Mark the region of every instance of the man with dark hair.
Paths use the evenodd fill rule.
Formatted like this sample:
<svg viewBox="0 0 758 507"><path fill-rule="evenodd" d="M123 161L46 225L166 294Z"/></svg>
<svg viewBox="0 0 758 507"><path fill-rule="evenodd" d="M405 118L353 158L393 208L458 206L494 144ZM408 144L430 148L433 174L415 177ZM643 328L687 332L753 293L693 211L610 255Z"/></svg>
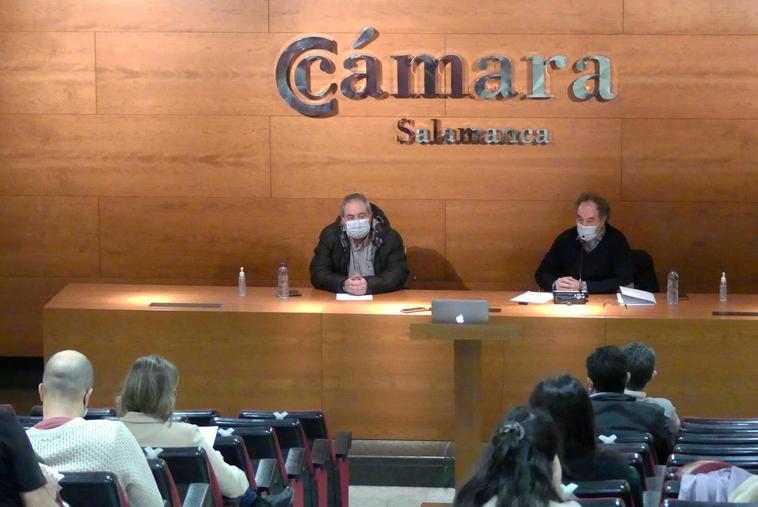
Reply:
<svg viewBox="0 0 758 507"><path fill-rule="evenodd" d="M556 239L535 273L535 279L542 290L586 291L590 293L616 293L620 286L630 285L633 281L634 269L629 245L623 233L609 224L610 206L604 198L594 192L585 192L575 200L576 226L562 232Z"/></svg>
<svg viewBox="0 0 758 507"><path fill-rule="evenodd" d="M340 207L340 214L335 221L322 230L310 265L311 283L315 288L334 292L342 292L354 295L376 294L403 289L408 277L408 270L404 245L400 234L390 227L389 220L381 209L371 202L363 194L356 193L345 196Z"/></svg>
<svg viewBox="0 0 758 507"><path fill-rule="evenodd" d="M636 398L623 393L630 376L624 352L614 345L596 348L586 361L586 365L593 409L595 414L596 430L599 434L610 435L617 431L632 431L647 432L652 434L659 462L664 464L671 451L673 436L667 424L663 409L655 405L646 403L637 403Z"/></svg>
<svg viewBox="0 0 758 507"><path fill-rule="evenodd" d="M655 351L649 345L639 342L627 344L623 349L627 362L630 377L624 394L635 397L638 401L653 404L663 409L672 434L676 434L679 429L679 420L676 409L670 400L663 398L648 397L644 391L646 385L657 376Z"/></svg>

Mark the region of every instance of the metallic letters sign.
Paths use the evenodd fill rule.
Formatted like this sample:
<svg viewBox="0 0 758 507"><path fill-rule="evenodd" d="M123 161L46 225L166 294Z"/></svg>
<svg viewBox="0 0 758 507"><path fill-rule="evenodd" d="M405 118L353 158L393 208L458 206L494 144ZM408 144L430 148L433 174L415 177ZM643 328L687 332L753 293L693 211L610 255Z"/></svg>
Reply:
<svg viewBox="0 0 758 507"><path fill-rule="evenodd" d="M533 100L551 99L553 95L546 88L546 79L550 69L555 71L568 68L568 59L565 55L539 56L528 56L523 59L528 62L528 91L521 95L514 89L512 60L507 56L494 54L482 56L474 62L473 68L484 73L475 78L468 89L464 80L464 71L467 67L462 56L447 54L437 57L426 54L396 54L391 56L395 63L397 90L392 96L399 99L436 98L506 100L516 97ZM338 92L349 100L382 99L391 95L382 89L382 61L368 53L352 53L344 59L342 64L347 73L339 84L334 80L322 90L314 91L311 87L311 71L316 63L321 72L330 75L336 72L335 62L323 53L337 55L337 41L323 37L309 36L297 40L290 44L279 57L276 67L276 82L279 93L288 105L301 114L312 117L328 117L338 114ZM588 72L576 78L568 89L572 99L580 101L595 99L601 101L613 100L617 95L611 88L612 65L608 57L596 54L581 57L572 64L573 71L577 73ZM352 46L353 50L364 49L380 35L374 27L365 27ZM415 72L423 65L423 90L414 90ZM450 82L449 91L440 91L445 81L446 68Z"/></svg>

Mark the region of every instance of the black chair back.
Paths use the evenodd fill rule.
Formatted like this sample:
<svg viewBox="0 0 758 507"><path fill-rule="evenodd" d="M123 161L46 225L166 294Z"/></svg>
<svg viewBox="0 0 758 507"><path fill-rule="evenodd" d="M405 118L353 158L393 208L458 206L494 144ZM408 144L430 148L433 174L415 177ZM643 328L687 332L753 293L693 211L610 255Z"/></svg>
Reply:
<svg viewBox="0 0 758 507"><path fill-rule="evenodd" d="M724 502L704 502L686 501L671 499L665 499L662 505L664 507L733 507L736 505L740 507L758 507L758 503L753 502L749 503L741 503L737 504Z"/></svg>
<svg viewBox="0 0 758 507"><path fill-rule="evenodd" d="M60 481L61 491L61 498L72 507L89 507L95 505L99 507L127 507L128 503L115 475L109 472L63 472L64 478Z"/></svg>
<svg viewBox="0 0 758 507"><path fill-rule="evenodd" d="M591 499L580 499L576 501L582 507L627 507L624 501L619 498L595 498Z"/></svg>
<svg viewBox="0 0 758 507"><path fill-rule="evenodd" d="M179 494L167 464L163 459L157 458L147 459L147 460L159 491L165 503L165 507L182 507L182 505Z"/></svg>
<svg viewBox="0 0 758 507"><path fill-rule="evenodd" d="M212 471L206 453L202 447L181 447L179 448L164 448L158 456L167 463L180 497L184 499L190 486L195 483L206 484L210 486L215 507L222 507L223 501L215 476Z"/></svg>
<svg viewBox="0 0 758 507"><path fill-rule="evenodd" d="M678 435L676 440L677 444L697 444L720 445L735 445L758 446L758 435L752 435L748 433L724 433L712 434L690 433L683 433Z"/></svg>
<svg viewBox="0 0 758 507"><path fill-rule="evenodd" d="M675 444L673 451L675 453L701 455L726 456L754 456L758 457L758 446L754 445L741 445L719 444Z"/></svg>
<svg viewBox="0 0 758 507"><path fill-rule="evenodd" d="M634 271L634 275L633 280L635 288L655 293L660 292L660 288L657 279L652 256L644 250L631 250L631 254Z"/></svg>
<svg viewBox="0 0 758 507"><path fill-rule="evenodd" d="M606 481L576 481L577 487L574 491L574 495L579 499L602 498L617 498L623 501L626 506L633 507L643 507L634 505L629 485L626 480L608 480Z"/></svg>
<svg viewBox="0 0 758 507"><path fill-rule="evenodd" d="M217 409L189 409L187 410L174 410L174 416L178 416L184 418L185 422L199 426L213 426L213 418L221 415Z"/></svg>

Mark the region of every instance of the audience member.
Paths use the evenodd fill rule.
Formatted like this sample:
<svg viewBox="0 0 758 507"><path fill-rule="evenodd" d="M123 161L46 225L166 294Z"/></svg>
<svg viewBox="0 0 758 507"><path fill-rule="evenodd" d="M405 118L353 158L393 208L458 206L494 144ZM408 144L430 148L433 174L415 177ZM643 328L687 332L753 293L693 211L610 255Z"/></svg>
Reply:
<svg viewBox="0 0 758 507"><path fill-rule="evenodd" d="M574 481L625 480L629 483L636 507L642 507L643 503L641 480L636 470L630 467L621 455L608 446L597 446L596 439L594 413L589 395L580 381L571 375L565 374L547 378L538 383L530 396L529 403L532 408L545 410L551 415L555 422L560 439L559 444L559 456L562 466L563 476L566 480Z"/></svg>
<svg viewBox="0 0 758 507"><path fill-rule="evenodd" d="M13 413L4 409L0 409L0 506L50 507L58 505L56 501L58 482L53 476L47 477L42 471L26 434Z"/></svg>
<svg viewBox="0 0 758 507"><path fill-rule="evenodd" d="M668 425L662 408L653 404L636 402L636 398L623 393L629 378L629 374L625 355L622 350L614 346L604 346L596 349L586 360L587 373L592 393L591 398L595 415L596 431L607 436L615 431L628 430L651 433L659 462L665 463L672 447L673 437Z"/></svg>
<svg viewBox="0 0 758 507"><path fill-rule="evenodd" d="M62 472L107 471L115 474L124 490L130 504L141 507L163 507L163 501L141 448L133 436L121 422L108 420L85 421L83 417L93 391L93 371L91 362L82 354L71 349L54 354L45 365L42 382L39 387L39 393L43 408L43 420L27 432L34 449L44 462Z"/></svg>
<svg viewBox="0 0 758 507"><path fill-rule="evenodd" d="M288 488L282 493L262 499L258 497L249 487L249 483L244 471L224 462L223 456L208 443L196 425L171 421L175 407L178 379L177 367L163 357L153 355L139 358L134 362L127 375L121 392L116 401L117 409L122 421L143 447L202 447L206 452L223 496L230 498L242 497L240 503L244 507L251 505L260 506L273 505L277 507L289 506L292 502L292 490Z"/></svg>
<svg viewBox="0 0 758 507"><path fill-rule="evenodd" d="M508 415L495 432L481 462L471 478L466 482L455 497L453 507L559 507L580 507L576 501L565 501L561 485L561 466L558 454L559 440L555 425L546 412L525 407L516 407Z"/></svg>
<svg viewBox="0 0 758 507"><path fill-rule="evenodd" d="M644 389L651 380L657 376L655 351L647 344L636 342L627 345L623 348L630 377L624 393L635 398L639 401L659 406L663 409L672 434L676 434L679 429L679 419L675 408L671 401L665 398L648 397Z"/></svg>

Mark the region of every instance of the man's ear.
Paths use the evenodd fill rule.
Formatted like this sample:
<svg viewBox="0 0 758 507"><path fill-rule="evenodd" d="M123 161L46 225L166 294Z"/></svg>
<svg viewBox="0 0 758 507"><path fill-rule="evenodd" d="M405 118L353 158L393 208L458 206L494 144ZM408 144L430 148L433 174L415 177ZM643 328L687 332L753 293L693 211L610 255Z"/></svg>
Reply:
<svg viewBox="0 0 758 507"><path fill-rule="evenodd" d="M44 384L42 383L41 382L38 386L38 393L40 401L44 404Z"/></svg>
<svg viewBox="0 0 758 507"><path fill-rule="evenodd" d="M657 375L657 370L654 369L653 374L652 372L651 380L653 380Z"/></svg>
<svg viewBox="0 0 758 507"><path fill-rule="evenodd" d="M84 399L84 407L87 408L89 404L90 399L93 392L93 388L89 388L85 394Z"/></svg>
<svg viewBox="0 0 758 507"><path fill-rule="evenodd" d="M625 382L625 386L627 386L629 383L631 377L631 373L630 372L626 372Z"/></svg>
<svg viewBox="0 0 758 507"><path fill-rule="evenodd" d="M589 377L586 378L589 392L592 393L594 390L594 385L592 381Z"/></svg>

